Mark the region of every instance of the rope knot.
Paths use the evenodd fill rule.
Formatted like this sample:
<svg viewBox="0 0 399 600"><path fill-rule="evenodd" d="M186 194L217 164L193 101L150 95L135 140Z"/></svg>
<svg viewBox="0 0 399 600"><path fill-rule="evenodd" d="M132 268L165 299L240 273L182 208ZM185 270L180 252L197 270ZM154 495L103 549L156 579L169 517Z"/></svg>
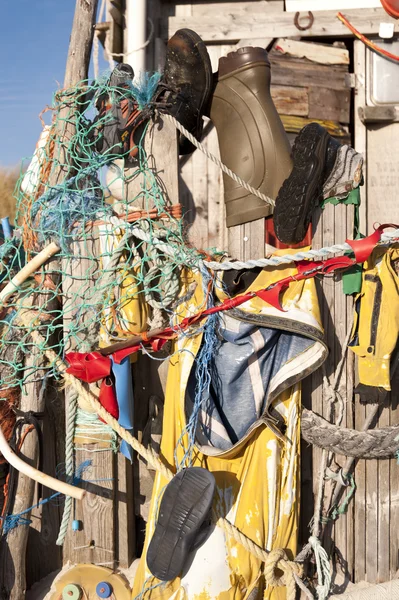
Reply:
<svg viewBox="0 0 399 600"><path fill-rule="evenodd" d="M264 573L266 584L269 586L276 587L287 586L287 600L295 600L296 586L295 576L301 577L303 572L303 567L298 563L289 560L287 555L284 549L281 548L270 551L265 564ZM281 574L277 573L281 570Z"/></svg>

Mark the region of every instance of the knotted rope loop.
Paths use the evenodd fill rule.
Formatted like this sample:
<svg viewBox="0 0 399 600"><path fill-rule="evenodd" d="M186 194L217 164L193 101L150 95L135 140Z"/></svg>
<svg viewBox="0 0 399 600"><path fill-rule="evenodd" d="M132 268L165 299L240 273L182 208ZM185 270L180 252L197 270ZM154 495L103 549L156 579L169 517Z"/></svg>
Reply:
<svg viewBox="0 0 399 600"><path fill-rule="evenodd" d="M287 590L287 600L295 600L296 594L296 582L295 575L301 577L303 573L303 568L301 564L289 560L285 551L286 550L280 548L270 551L266 560L264 570L265 581L268 586L275 587L279 587L286 586Z"/></svg>

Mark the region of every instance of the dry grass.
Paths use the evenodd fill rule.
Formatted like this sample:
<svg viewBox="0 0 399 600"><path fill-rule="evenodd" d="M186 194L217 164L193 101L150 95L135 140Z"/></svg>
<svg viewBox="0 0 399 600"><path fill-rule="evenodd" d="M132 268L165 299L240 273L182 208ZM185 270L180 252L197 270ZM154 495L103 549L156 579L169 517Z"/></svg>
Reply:
<svg viewBox="0 0 399 600"><path fill-rule="evenodd" d="M13 197L15 186L20 174L19 168L12 169L8 168L0 167L0 218L9 216L12 223L14 219L16 210L16 199Z"/></svg>

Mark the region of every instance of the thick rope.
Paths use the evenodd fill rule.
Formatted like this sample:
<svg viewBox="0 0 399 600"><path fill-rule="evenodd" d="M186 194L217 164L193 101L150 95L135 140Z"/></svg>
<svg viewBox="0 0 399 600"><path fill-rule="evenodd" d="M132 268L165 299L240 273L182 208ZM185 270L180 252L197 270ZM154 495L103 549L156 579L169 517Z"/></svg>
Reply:
<svg viewBox="0 0 399 600"><path fill-rule="evenodd" d="M294 563L288 560L286 553L283 549L277 549L270 551L266 561L265 560L264 575L267 586L275 587L286 586L287 590L286 591L287 600L296 599L296 581L294 575L295 572L299 577L302 575L302 566L298 563ZM282 571L283 575L279 576L276 572L276 568Z"/></svg>
<svg viewBox="0 0 399 600"><path fill-rule="evenodd" d="M399 433L399 424L384 428L361 431L338 426L331 423L322 417L307 409L303 409L301 419L301 433L306 442L339 455L347 456L365 459L388 458L393 457L399 449L399 440L396 439Z"/></svg>
<svg viewBox="0 0 399 600"><path fill-rule="evenodd" d="M209 152L206 147L202 144L179 122L171 115L162 112L162 118L169 121L198 149L206 155L208 159L218 166L223 172L249 192L262 200L268 204L274 207L276 201L267 196L246 182L236 174L219 159Z"/></svg>
<svg viewBox="0 0 399 600"><path fill-rule="evenodd" d="M85 400L89 403L98 415L102 419L143 458L169 482L175 474L168 469L151 447L146 448L130 433L117 422L102 406L96 397L84 387L81 381L70 374L66 372L67 366L56 354L52 349L46 348L44 353L51 364L55 366L66 382ZM299 577L302 573L302 566L295 562L287 560L284 550L277 550L269 553L247 537L226 519L217 517L216 524L231 537L241 544L245 549L267 565L270 571L273 564L273 572L277 568L283 572L281 579L273 575L273 581L281 583L273 583L273 585L287 585L287 600L295 600L295 576ZM27 328L34 342L41 347L45 346L45 339L33 326L36 316L29 318L34 312L28 310L20 313L18 318ZM274 552L280 552L279 558ZM272 558L268 559L271 554Z"/></svg>
<svg viewBox="0 0 399 600"><path fill-rule="evenodd" d="M297 262L307 259L316 260L320 260L327 257L331 254L335 254L349 252L353 253L353 250L349 244L345 243L308 251L267 258L256 259L245 261L226 261L222 262L212 261L203 261L203 264L208 268L214 271L235 270L247 270L257 267L262 268L270 266L275 266ZM176 253L176 249L170 246L163 241L149 235L137 225L131 229L132 235L145 242L150 242L155 245L164 253L172 256ZM386 245L393 244L399 241L399 228L391 232L382 234L380 242L376 245ZM126 222L120 221L121 225L126 226Z"/></svg>
<svg viewBox="0 0 399 600"><path fill-rule="evenodd" d="M68 415L66 427L65 454L65 472L68 483L72 483L74 475L74 444L75 424L78 405L78 393L71 393L68 409ZM67 532L72 512L73 500L71 496L66 496L65 501L62 519L56 545L61 546L63 545Z"/></svg>

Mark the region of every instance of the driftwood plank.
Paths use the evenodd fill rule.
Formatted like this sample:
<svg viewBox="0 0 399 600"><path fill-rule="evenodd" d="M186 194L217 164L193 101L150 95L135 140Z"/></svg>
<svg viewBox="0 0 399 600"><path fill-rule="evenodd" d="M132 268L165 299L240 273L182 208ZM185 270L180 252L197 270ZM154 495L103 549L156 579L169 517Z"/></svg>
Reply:
<svg viewBox="0 0 399 600"><path fill-rule="evenodd" d="M208 245L208 169L209 159L201 151L196 150L192 158L194 174L192 192L195 209L195 219L190 232L190 236L195 246L200 249L206 249Z"/></svg>
<svg viewBox="0 0 399 600"><path fill-rule="evenodd" d="M309 87L309 118L313 119L323 119L348 123L350 122L350 108L351 92L349 89L345 90L332 90L331 88L313 87Z"/></svg>
<svg viewBox="0 0 399 600"><path fill-rule="evenodd" d="M219 167L208 159L207 172L208 172L207 181L208 211L208 233L207 248L217 247L219 249L225 248L224 233L225 223L225 219L220 217L223 214L224 202L222 191L222 173ZM206 145L209 152L220 159L220 153L217 132L214 126L206 137ZM210 57L213 71L216 71L218 67L218 61L222 53L222 46L210 46L208 50Z"/></svg>
<svg viewBox="0 0 399 600"><path fill-rule="evenodd" d="M179 202L179 167L176 129L169 121L163 121L161 117L153 123L148 128L144 143L149 168L154 174L162 188L165 200L170 204ZM167 376L168 360L161 362L141 354L133 365L133 374L135 401L135 434L140 440L149 416L148 410L150 397L154 395L163 400ZM134 460L134 498L130 491L131 487L127 486L126 493L127 503L134 507L136 518L136 556L141 554L145 531L145 517L152 491L153 472L149 470L139 457ZM133 198L141 189L143 176L139 175L132 181L129 195ZM126 534L126 524L120 519L118 534L120 541ZM180 196L184 211L191 210ZM142 201L134 204L142 208ZM186 193L188 198L190 192L187 187Z"/></svg>
<svg viewBox="0 0 399 600"><path fill-rule="evenodd" d="M350 60L349 51L345 48L337 47L325 44L308 42L279 38L274 45L274 49L278 52L299 58L304 58L323 65L333 65L340 64L349 65Z"/></svg>
<svg viewBox="0 0 399 600"><path fill-rule="evenodd" d="M90 467L83 475L84 480L102 480L99 482L89 483L82 486L96 493L89 501L75 504L73 517L83 523L80 531L72 532L70 522L63 549L64 562L68 560L74 563L85 562L105 563L109 566L115 566L115 544L114 527L117 519L114 510L114 459L112 450L108 448L101 451L96 443L87 444L83 442L76 440L76 467L88 459L92 463ZM71 327L81 326L82 330L66 343L65 352L70 351L77 347L77 336L83 342L88 342L87 351L93 342L90 338L98 339L92 330L90 337L83 327L94 319L90 308L82 310L91 294L91 289L101 270L101 266L98 258L101 254L97 229L92 228L86 231L84 239L73 242L73 259L64 259L62 264L63 276L63 293L64 335L67 339ZM65 391L65 409L68 416L74 391L67 387ZM88 412L93 411L79 399L79 407ZM92 385L92 392L98 395L98 388Z"/></svg>
<svg viewBox="0 0 399 600"><path fill-rule="evenodd" d="M195 29L205 42L230 42L245 38L258 38L262 37L273 38L299 36L292 13L280 12L273 13L273 18L266 12L244 15L234 12L225 16L221 12L218 19L214 16L204 15L199 21L197 17L171 17L163 23L162 35L166 39L178 29L187 27ZM395 31L399 31L399 23L387 15L381 7L361 10L345 10L344 13L353 26L365 35L378 34L380 21L393 23ZM351 32L336 18L336 11L320 11L315 14L314 23L309 29L300 32L302 37L323 37L327 34L332 37L352 37Z"/></svg>
<svg viewBox="0 0 399 600"><path fill-rule="evenodd" d="M375 222L397 222L399 215L397 200L397 192L399 181L397 170L393 157L399 148L398 137L399 123L390 123L382 125L375 125L371 124L367 126L367 154L368 158L367 177L368 200L367 205L367 218L368 232L372 231ZM396 503L393 496L395 487L391 492L389 461L373 461L373 465L367 465L367 580L372 582L388 580L390 575L390 548L393 552L396 545L395 522L390 514L391 503ZM386 402L379 418L378 426L382 427L390 423L390 402ZM375 540L373 552L371 540Z"/></svg>
<svg viewBox="0 0 399 600"><path fill-rule="evenodd" d="M309 61L281 56L278 52L274 51L269 54L271 65L271 79L272 85L283 85L295 87L299 85L303 87L320 87L340 91L347 88L346 75L349 69L345 66L329 66L316 64Z"/></svg>
<svg viewBox="0 0 399 600"><path fill-rule="evenodd" d="M390 529L390 548L389 557L385 555L385 559L389 564L390 579L397 577L397 572L399 568L399 538L396 525L399 521L399 479L397 469L398 469L397 458L390 460L390 503L389 507ZM399 371L397 371L393 377L392 386L392 391L390 395L391 404L390 413L390 426L399 423Z"/></svg>
<svg viewBox="0 0 399 600"><path fill-rule="evenodd" d="M335 296L334 301L334 320L333 320L335 343L335 351L334 374L344 352L347 354L351 351L346 352L345 344L351 320L351 314L347 315L347 301L342 289L342 283L341 278L337 278L334 287ZM348 514L344 514L335 522L334 531L334 544L337 555L343 558L342 562L335 557L335 567L336 575L334 585L343 585L345 588L351 578L346 565L347 549ZM334 237L335 241L343 238L352 237L352 232L347 232L347 213L353 214L353 206L337 205L335 209ZM342 425L345 426L347 410L348 405L352 404L352 388L348 386L347 375L347 369L344 367L338 389L338 393L342 399L344 406L344 411ZM345 462L345 457L341 456L335 457L337 463L342 466Z"/></svg>
<svg viewBox="0 0 399 600"><path fill-rule="evenodd" d="M361 460L357 464L354 474L356 486L356 491L354 499L354 551L355 555L354 568L354 576L355 582L364 580L366 575L366 516L365 512L366 502L366 462ZM357 89L354 99L355 107L355 148L364 155L366 159L364 167L366 179L367 173L367 134L365 126L361 122L357 115L357 108L365 103L366 98L365 83L365 63L366 51L364 45L359 41L354 41L354 60ZM360 222L360 230L365 233L367 229L367 186L363 186L361 193ZM354 395L355 413L355 427L360 430L365 420L365 410L359 401L359 395Z"/></svg>
<svg viewBox="0 0 399 600"><path fill-rule="evenodd" d="M301 87L284 86L276 85L271 85L271 95L277 110L281 114L289 115L308 116L309 114L309 102L308 89ZM326 116L325 118L331 118Z"/></svg>
<svg viewBox="0 0 399 600"><path fill-rule="evenodd" d="M191 7L193 17L194 16L202 17L212 15L219 17L221 14L225 16L231 14L237 14L250 16L256 13L269 13L284 12L284 2L280 0L264 1L266 0L256 1L234 2L192 2Z"/></svg>

